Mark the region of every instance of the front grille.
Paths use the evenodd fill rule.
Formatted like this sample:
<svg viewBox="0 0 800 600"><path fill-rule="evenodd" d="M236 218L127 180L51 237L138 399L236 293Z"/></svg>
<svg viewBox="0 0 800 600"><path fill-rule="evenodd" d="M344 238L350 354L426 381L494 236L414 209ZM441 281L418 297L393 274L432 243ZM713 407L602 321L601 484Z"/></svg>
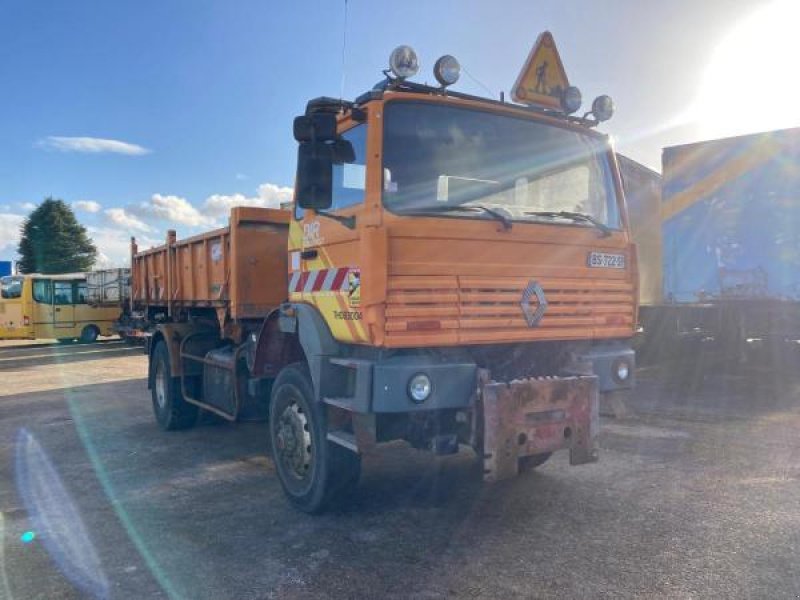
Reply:
<svg viewBox="0 0 800 600"><path fill-rule="evenodd" d="M508 341L576 339L631 336L634 310L634 289L631 283L617 280L603 281L594 280L446 276L396 276L390 277L385 315L387 344L401 346L407 342L418 343L422 341L446 345L460 343L495 343ZM529 326L521 307L523 292L533 279L543 288L548 306L541 321L534 327ZM532 301L534 310L537 300Z"/></svg>

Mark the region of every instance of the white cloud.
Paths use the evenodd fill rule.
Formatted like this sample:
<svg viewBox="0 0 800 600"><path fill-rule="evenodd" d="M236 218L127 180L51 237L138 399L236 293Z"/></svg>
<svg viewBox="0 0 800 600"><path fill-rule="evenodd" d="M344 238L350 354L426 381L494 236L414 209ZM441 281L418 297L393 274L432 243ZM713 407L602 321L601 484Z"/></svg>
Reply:
<svg viewBox="0 0 800 600"><path fill-rule="evenodd" d="M67 152L98 153L115 153L135 156L147 154L151 152L149 149L136 144L110 139L87 137L48 136L37 142L36 146L46 149Z"/></svg>
<svg viewBox="0 0 800 600"><path fill-rule="evenodd" d="M24 216L11 213L0 213L0 250L11 248L15 250L18 243L20 235L20 228L25 218Z"/></svg>
<svg viewBox="0 0 800 600"><path fill-rule="evenodd" d="M240 173L236 173L235 178L235 179L240 181L248 179L248 177L246 174Z"/></svg>
<svg viewBox="0 0 800 600"><path fill-rule="evenodd" d="M25 202L20 204L19 203L19 208L26 211L30 211L34 210L37 206L37 205L31 202Z"/></svg>
<svg viewBox="0 0 800 600"><path fill-rule="evenodd" d="M104 212L108 219L113 223L128 230L131 230L148 233L154 229L135 216L130 214L124 208L112 208L110 209L106 209Z"/></svg>
<svg viewBox="0 0 800 600"><path fill-rule="evenodd" d="M249 197L242 194L225 195L215 194L206 199L203 206L205 213L217 217L227 216L233 206L251 206L273 208L279 208L281 203L291 200L293 192L292 188L279 186L269 183L264 183L258 187L257 197Z"/></svg>
<svg viewBox="0 0 800 600"><path fill-rule="evenodd" d="M96 213L100 211L102 207L99 203L94 201L88 200L80 200L73 203L73 209L91 213Z"/></svg>
<svg viewBox="0 0 800 600"><path fill-rule="evenodd" d="M114 227L100 227L88 226L87 231L98 249L96 268L109 268L130 266L130 237L122 236L118 228ZM146 235L137 238L138 249L142 250L164 243L154 238Z"/></svg>
<svg viewBox="0 0 800 600"><path fill-rule="evenodd" d="M214 219L203 214L186 199L178 196L155 194L148 200L134 207L135 212L142 217L165 220L172 224L182 224L190 226L212 226L216 223Z"/></svg>

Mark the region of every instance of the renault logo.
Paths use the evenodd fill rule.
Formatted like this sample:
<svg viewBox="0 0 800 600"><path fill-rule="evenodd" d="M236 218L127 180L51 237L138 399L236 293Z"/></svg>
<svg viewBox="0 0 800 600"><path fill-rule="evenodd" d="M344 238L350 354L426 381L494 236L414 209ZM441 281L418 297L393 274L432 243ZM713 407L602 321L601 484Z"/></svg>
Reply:
<svg viewBox="0 0 800 600"><path fill-rule="evenodd" d="M520 304L523 313L529 327L535 327L543 317L548 305L543 289L536 280L531 280L523 292ZM531 300L535 298L536 306L532 306Z"/></svg>

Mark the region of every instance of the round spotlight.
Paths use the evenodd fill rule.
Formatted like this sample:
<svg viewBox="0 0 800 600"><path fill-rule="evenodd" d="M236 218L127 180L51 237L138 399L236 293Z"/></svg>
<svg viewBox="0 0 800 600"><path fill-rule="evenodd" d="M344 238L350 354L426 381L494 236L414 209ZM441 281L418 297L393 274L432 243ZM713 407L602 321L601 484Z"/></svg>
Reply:
<svg viewBox="0 0 800 600"><path fill-rule="evenodd" d="M434 75L439 84L444 87L455 84L458 80L460 76L460 65L457 59L450 55L444 55L437 60L434 66Z"/></svg>
<svg viewBox="0 0 800 600"><path fill-rule="evenodd" d="M403 45L394 49L391 54L389 59L390 69L394 76L399 79L404 79L415 76L419 69L419 64L416 52L409 46Z"/></svg>
<svg viewBox="0 0 800 600"><path fill-rule="evenodd" d="M592 102L592 113L597 120L597 121L601 122L609 120L614 115L614 103L611 97L607 95L600 95Z"/></svg>
<svg viewBox="0 0 800 600"><path fill-rule="evenodd" d="M428 376L423 373L418 373L409 380L408 387L408 396L416 403L422 403L429 397L432 390L431 382Z"/></svg>
<svg viewBox="0 0 800 600"><path fill-rule="evenodd" d="M631 366L628 360L624 359L619 359L613 363L611 370L612 378L619 384L625 383L629 378L631 374Z"/></svg>
<svg viewBox="0 0 800 600"><path fill-rule="evenodd" d="M575 113L581 107L582 101L582 95L579 89L574 86L569 86L564 90L562 98L562 107L567 114Z"/></svg>

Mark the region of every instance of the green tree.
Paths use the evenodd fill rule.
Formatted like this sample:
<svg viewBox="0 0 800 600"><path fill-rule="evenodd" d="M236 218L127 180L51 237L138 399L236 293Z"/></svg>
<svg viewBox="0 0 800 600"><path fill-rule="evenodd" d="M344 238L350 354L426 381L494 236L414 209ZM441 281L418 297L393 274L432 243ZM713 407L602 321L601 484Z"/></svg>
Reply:
<svg viewBox="0 0 800 600"><path fill-rule="evenodd" d="M97 250L84 227L79 223L70 207L62 200L48 197L34 210L23 223L18 251L21 258L17 266L22 273L35 273L52 274L87 271L91 269L96 260Z"/></svg>

